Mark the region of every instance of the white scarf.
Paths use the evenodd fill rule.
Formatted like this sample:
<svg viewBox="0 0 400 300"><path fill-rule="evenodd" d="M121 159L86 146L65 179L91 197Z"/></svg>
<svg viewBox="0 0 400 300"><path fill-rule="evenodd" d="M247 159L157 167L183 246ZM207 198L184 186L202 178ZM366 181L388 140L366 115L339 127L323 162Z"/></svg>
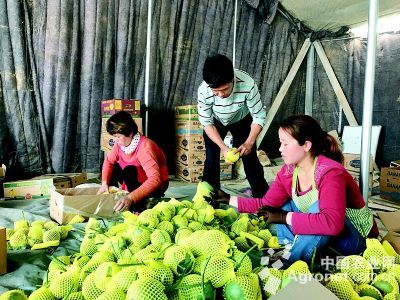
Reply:
<svg viewBox="0 0 400 300"><path fill-rule="evenodd" d="M122 151L126 154L130 154L134 152L138 145L140 138L140 133L138 133L134 135L131 142L128 146L120 146Z"/></svg>

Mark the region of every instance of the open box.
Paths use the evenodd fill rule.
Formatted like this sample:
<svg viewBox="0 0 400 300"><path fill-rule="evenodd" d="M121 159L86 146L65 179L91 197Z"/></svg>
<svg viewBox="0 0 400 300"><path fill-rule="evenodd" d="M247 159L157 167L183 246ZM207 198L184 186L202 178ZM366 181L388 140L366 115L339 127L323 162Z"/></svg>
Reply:
<svg viewBox="0 0 400 300"><path fill-rule="evenodd" d="M116 214L113 208L117 200L121 197L125 196L125 194L115 193L96 195L99 188L95 187L96 188L72 188L51 190L50 205L50 217L60 224L66 224L76 215L80 215L86 217L101 217L108 218L115 217Z"/></svg>
<svg viewBox="0 0 400 300"><path fill-rule="evenodd" d="M393 247L396 251L398 253L400 253L400 224L398 220L399 220L400 216L400 211L396 211L392 212L378 212L378 215L384 225L388 231L388 232L383 238L383 240L387 240Z"/></svg>

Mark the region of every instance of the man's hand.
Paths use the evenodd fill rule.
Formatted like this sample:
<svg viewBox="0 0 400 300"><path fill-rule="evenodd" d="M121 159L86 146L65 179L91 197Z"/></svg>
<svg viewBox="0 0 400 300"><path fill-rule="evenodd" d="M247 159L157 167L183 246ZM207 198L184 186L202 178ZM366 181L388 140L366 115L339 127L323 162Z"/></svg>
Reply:
<svg viewBox="0 0 400 300"><path fill-rule="evenodd" d="M248 155L251 151L252 147L253 147L254 143L251 143L246 141L245 143L244 143L240 146L239 146L237 151L240 152L240 156L244 156Z"/></svg>
<svg viewBox="0 0 400 300"><path fill-rule="evenodd" d="M288 212L281 209L267 206L264 206L260 208L259 209L257 213L261 218L262 216L267 225L268 224L274 223L279 224L286 224L286 217L288 213Z"/></svg>
<svg viewBox="0 0 400 300"><path fill-rule="evenodd" d="M119 199L115 205L113 209L118 212L123 212L121 211L129 210L130 207L132 203L133 202L131 198L127 195Z"/></svg>
<svg viewBox="0 0 400 300"><path fill-rule="evenodd" d="M97 195L99 195L107 192L108 194L109 190L109 186L106 184L102 184L98 191L97 190Z"/></svg>
<svg viewBox="0 0 400 300"><path fill-rule="evenodd" d="M211 198L205 199L208 200L209 200L210 205L211 205L215 208L219 208L221 204L225 204L228 205L230 200L230 195L226 193L220 189L216 189L215 193L214 194Z"/></svg>

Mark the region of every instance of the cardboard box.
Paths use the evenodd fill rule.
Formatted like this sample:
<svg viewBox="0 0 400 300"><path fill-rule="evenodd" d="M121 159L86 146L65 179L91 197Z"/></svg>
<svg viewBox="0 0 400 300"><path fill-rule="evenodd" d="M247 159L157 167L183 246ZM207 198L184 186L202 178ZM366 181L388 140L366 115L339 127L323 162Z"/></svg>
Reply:
<svg viewBox="0 0 400 300"><path fill-rule="evenodd" d="M198 120L198 109L197 105L185 105L183 106L176 106L175 109L175 119L178 120L185 120L189 121L190 120Z"/></svg>
<svg viewBox="0 0 400 300"><path fill-rule="evenodd" d="M343 166L344 164L345 169L351 172L356 172L360 173L361 163L360 156L359 154L355 154L343 153L344 157L344 161ZM373 172L373 164L374 162L372 157L371 155L370 162L370 172Z"/></svg>
<svg viewBox="0 0 400 300"><path fill-rule="evenodd" d="M6 233L6 229L2 227L0 227L0 275L7 273L7 248Z"/></svg>
<svg viewBox="0 0 400 300"><path fill-rule="evenodd" d="M187 151L200 150L205 150L205 146L203 136L201 135L185 135L183 136L178 136L176 140L177 147L181 147Z"/></svg>
<svg viewBox="0 0 400 300"><path fill-rule="evenodd" d="M203 165L204 165L205 158L206 154L205 150L192 150L188 151L180 147L179 146L176 150L176 161L188 167Z"/></svg>
<svg viewBox="0 0 400 300"><path fill-rule="evenodd" d="M289 284L282 289L277 292L276 295L273 295L268 299L273 300L301 299L314 300L318 300L322 299L327 300L338 300L339 298L319 282L312 278L306 278L308 279L293 280L289 282Z"/></svg>
<svg viewBox="0 0 400 300"><path fill-rule="evenodd" d="M108 119L109 118L102 118L102 122L101 133L100 142L101 150L107 152L111 151L114 145L115 141L113 136L109 134L106 130L106 123ZM141 134L143 131L142 122L142 118L133 118L138 127L138 130Z"/></svg>
<svg viewBox="0 0 400 300"><path fill-rule="evenodd" d="M58 174L47 174L35 177L32 179L52 179L53 181L53 185L54 185L56 189L65 188L71 188L76 186L87 182L87 174L85 173L60 173Z"/></svg>
<svg viewBox="0 0 400 300"><path fill-rule="evenodd" d="M383 240L387 240L393 247L396 251L398 253L400 253L400 224L398 220L399 220L400 216L400 211L396 211L392 212L378 212L378 215L383 224L389 232L383 237Z"/></svg>
<svg viewBox="0 0 400 300"><path fill-rule="evenodd" d="M3 183L4 193L4 198L20 199L24 199L28 200L45 197L50 197L50 191L53 187L53 179L32 179L30 180L17 181L11 182L7 182Z"/></svg>
<svg viewBox="0 0 400 300"><path fill-rule="evenodd" d="M116 215L113 208L117 200L122 195L112 194L106 194L96 195L98 188L79 188L59 189L51 191L50 206L50 217L60 224L66 224L77 214L87 217L95 216L98 217L112 217Z"/></svg>
<svg viewBox="0 0 400 300"><path fill-rule="evenodd" d="M380 183L380 191L381 197L391 200L393 200L400 201L400 166L399 168L395 167L390 167L388 168L381 168Z"/></svg>
<svg viewBox="0 0 400 300"><path fill-rule="evenodd" d="M180 163L176 163L176 176L182 179L187 182L192 182L192 183L201 181L203 173L204 167L205 166L195 166L189 167ZM220 175L220 180L228 180L232 178L232 165L225 164L221 164Z"/></svg>
<svg viewBox="0 0 400 300"><path fill-rule="evenodd" d="M102 117L109 117L114 114L120 111L125 111L132 115L134 117L140 117L140 100L134 99L112 99L108 100L102 100L101 103L101 113Z"/></svg>
<svg viewBox="0 0 400 300"><path fill-rule="evenodd" d="M192 134L198 135L202 135L203 131L203 127L201 124L198 120L192 120L186 121L180 120L176 120L175 123L175 131L177 136L186 135L194 135Z"/></svg>

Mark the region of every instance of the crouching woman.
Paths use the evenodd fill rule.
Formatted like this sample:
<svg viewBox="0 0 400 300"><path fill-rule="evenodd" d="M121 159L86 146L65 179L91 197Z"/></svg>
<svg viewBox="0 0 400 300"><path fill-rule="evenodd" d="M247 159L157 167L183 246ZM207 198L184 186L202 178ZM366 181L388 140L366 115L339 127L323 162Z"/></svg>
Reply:
<svg viewBox="0 0 400 300"><path fill-rule="evenodd" d="M145 210L148 199L152 197L161 197L168 187L169 181L165 155L161 149L155 142L139 133L137 125L132 118L127 112L121 111L110 117L106 124L107 132L114 137L115 143L111 151L105 155L102 171L102 185L98 192L101 193L108 191L110 182L117 182L121 184L123 189L130 193L119 200L114 207L114 211L120 211L129 210L139 212Z"/></svg>

